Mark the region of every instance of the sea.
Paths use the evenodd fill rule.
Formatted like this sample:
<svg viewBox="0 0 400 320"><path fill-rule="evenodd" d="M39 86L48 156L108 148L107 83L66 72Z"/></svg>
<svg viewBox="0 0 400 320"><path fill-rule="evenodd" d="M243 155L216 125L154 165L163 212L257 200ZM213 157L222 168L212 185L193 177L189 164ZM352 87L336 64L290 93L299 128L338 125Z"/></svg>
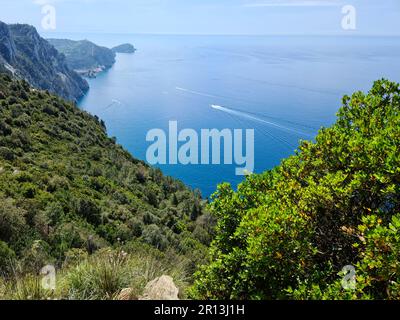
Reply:
<svg viewBox="0 0 400 320"><path fill-rule="evenodd" d="M332 125L336 120L336 114L342 104L342 97L359 90L368 91L376 80L384 78L400 82L400 38L394 37L340 36L228 36L182 35L88 34L64 34L58 36L78 40L87 39L104 46L110 47L124 43L132 43L138 50L133 54L118 54L116 63L112 68L93 79L89 79L90 91L79 103L80 108L103 119L106 123L108 134L113 137L136 158L148 161L147 152L152 143L145 137L155 129L161 129L169 137L169 123L176 120L178 133L185 128L197 133L200 141L202 129L233 130L242 129L244 142L246 129L254 130L254 173L260 173L276 166L285 158L294 154L301 140L314 140L320 128ZM235 188L245 177L237 174L238 165L222 156L219 164L194 164L176 163L156 164L165 174L181 180L193 189L199 189L204 197L210 197L221 183L228 182ZM167 153L171 146L168 139ZM178 142L178 149L185 143ZM242 145L244 155L246 145ZM199 143L199 155L202 150ZM219 148L224 151L223 144Z"/></svg>

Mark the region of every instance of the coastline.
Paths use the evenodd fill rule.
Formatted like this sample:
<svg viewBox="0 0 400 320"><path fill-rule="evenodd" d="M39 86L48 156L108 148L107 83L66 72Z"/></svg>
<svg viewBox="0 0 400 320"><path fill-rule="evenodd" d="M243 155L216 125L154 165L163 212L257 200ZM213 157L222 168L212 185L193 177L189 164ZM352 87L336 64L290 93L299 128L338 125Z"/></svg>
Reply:
<svg viewBox="0 0 400 320"><path fill-rule="evenodd" d="M86 78L93 79L97 78L98 75L103 72L108 70L113 67L111 66L112 67L101 66L97 66L99 67L89 69L81 70L73 70L81 76Z"/></svg>

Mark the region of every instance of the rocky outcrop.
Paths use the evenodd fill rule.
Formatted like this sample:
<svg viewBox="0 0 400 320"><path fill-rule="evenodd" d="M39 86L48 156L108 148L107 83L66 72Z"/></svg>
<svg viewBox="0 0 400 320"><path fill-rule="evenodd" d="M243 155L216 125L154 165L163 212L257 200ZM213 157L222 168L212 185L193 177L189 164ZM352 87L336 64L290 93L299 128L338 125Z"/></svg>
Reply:
<svg viewBox="0 0 400 320"><path fill-rule="evenodd" d="M179 289L175 284L172 277L164 275L160 277L153 280L147 284L143 292L143 295L139 297L134 289L130 288L126 288L122 290L117 297L117 300L126 300L124 301L133 300L179 300Z"/></svg>
<svg viewBox="0 0 400 320"><path fill-rule="evenodd" d="M5 23L0 22L0 59L3 59L3 63L6 63L11 64L15 63L15 57L16 49L9 30L8 25L4 24Z"/></svg>
<svg viewBox="0 0 400 320"><path fill-rule="evenodd" d="M131 44L127 43L126 44L122 44L118 46L112 48L111 50L116 53L123 53L128 54L135 53L136 51L135 47Z"/></svg>
<svg viewBox="0 0 400 320"><path fill-rule="evenodd" d="M134 290L131 288L126 288L122 290L121 291L119 295L118 294L117 300L126 301L134 300L138 300L136 295L135 294Z"/></svg>
<svg viewBox="0 0 400 320"><path fill-rule="evenodd" d="M179 290L170 276L162 275L164 276L159 277L148 283L144 290L143 295L138 300L179 300Z"/></svg>
<svg viewBox="0 0 400 320"><path fill-rule="evenodd" d="M0 72L6 72L11 74L18 78L25 79L34 87L54 93L70 101L75 101L82 97L89 89L88 83L79 75L68 67L65 56L59 53L55 48L39 35L35 28L31 26L22 24L8 25L0 21Z"/></svg>

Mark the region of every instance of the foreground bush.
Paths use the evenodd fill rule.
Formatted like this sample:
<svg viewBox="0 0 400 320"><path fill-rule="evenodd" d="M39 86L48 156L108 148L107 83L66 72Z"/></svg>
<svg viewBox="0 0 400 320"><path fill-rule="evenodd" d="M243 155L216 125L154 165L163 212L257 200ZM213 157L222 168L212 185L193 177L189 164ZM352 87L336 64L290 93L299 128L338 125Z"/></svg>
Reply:
<svg viewBox="0 0 400 320"><path fill-rule="evenodd" d="M225 299L277 299L286 298L309 299L398 299L400 284L400 221L400 90L397 84L384 80L376 82L368 95L358 91L351 97L344 97L337 121L331 128L321 129L315 142L302 142L297 154L283 161L280 166L264 174L251 176L234 192L228 184L221 185L215 194L210 209L218 220L217 233L210 250L211 262L197 273L192 295L198 298ZM342 285L345 275L340 272L347 264L356 268L356 285L354 290L345 290Z"/></svg>

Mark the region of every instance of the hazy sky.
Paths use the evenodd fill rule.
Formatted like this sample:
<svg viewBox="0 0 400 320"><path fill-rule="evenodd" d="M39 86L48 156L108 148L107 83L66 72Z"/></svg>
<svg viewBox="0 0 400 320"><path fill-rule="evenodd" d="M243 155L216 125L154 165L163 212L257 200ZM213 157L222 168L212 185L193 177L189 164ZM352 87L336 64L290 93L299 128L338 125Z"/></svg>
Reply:
<svg viewBox="0 0 400 320"><path fill-rule="evenodd" d="M42 22L43 17L42 10L46 4L54 6L56 14L56 32L143 33L201 34L347 34L351 32L366 35L400 35L400 0L0 0L0 20L7 22L29 23L37 27L43 33ZM356 31L344 31L341 26L341 21L343 17L342 9L344 5L352 5L356 8L357 26Z"/></svg>

